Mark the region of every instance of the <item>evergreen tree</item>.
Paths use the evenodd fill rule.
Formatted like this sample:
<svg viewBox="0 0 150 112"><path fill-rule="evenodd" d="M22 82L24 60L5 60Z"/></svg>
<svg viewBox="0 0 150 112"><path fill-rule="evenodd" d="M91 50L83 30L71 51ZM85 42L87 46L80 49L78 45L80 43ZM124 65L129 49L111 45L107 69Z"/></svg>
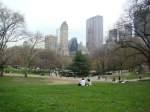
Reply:
<svg viewBox="0 0 150 112"><path fill-rule="evenodd" d="M90 65L87 57L84 55L79 51L80 52L77 52L74 58L73 63L71 66L71 70L75 73L75 75L80 77L87 76L89 75Z"/></svg>

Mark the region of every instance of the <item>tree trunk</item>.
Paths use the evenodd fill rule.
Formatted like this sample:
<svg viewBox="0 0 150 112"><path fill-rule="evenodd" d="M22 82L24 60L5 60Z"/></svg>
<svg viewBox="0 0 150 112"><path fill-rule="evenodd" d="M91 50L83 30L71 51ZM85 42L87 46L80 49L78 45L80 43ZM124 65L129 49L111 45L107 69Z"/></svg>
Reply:
<svg viewBox="0 0 150 112"><path fill-rule="evenodd" d="M150 73L150 58L146 61L148 61L148 65L149 71Z"/></svg>
<svg viewBox="0 0 150 112"><path fill-rule="evenodd" d="M24 77L27 78L28 77L27 72L25 72Z"/></svg>
<svg viewBox="0 0 150 112"><path fill-rule="evenodd" d="M0 76L1 78L4 74L4 67L2 66L0 66Z"/></svg>
<svg viewBox="0 0 150 112"><path fill-rule="evenodd" d="M3 77L4 73L3 71L0 71L0 77Z"/></svg>
<svg viewBox="0 0 150 112"><path fill-rule="evenodd" d="M28 76L28 72L27 68L25 68L24 73L24 77L27 78Z"/></svg>

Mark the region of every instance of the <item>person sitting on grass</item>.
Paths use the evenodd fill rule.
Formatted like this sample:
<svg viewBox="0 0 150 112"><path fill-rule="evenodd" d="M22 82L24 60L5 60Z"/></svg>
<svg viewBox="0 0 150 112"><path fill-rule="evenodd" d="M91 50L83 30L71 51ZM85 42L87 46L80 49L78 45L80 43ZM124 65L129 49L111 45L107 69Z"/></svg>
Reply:
<svg viewBox="0 0 150 112"><path fill-rule="evenodd" d="M88 78L86 82L86 86L90 86L91 84L91 80Z"/></svg>
<svg viewBox="0 0 150 112"><path fill-rule="evenodd" d="M82 79L78 85L81 86L85 86L86 82L83 77Z"/></svg>

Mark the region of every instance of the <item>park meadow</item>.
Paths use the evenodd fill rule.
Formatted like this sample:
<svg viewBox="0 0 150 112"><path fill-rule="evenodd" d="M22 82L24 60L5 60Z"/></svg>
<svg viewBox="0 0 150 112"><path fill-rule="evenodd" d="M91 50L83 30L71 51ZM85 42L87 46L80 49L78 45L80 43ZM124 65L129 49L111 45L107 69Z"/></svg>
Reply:
<svg viewBox="0 0 150 112"><path fill-rule="evenodd" d="M150 84L150 80L144 81L130 82L122 84L123 83L95 83L93 82L92 86L87 86L83 87L77 86L77 84L76 83L64 84L54 84L52 83L50 78L28 77L30 78L18 77L7 77L9 76L0 78L0 112L150 112L150 90L149 88Z"/></svg>

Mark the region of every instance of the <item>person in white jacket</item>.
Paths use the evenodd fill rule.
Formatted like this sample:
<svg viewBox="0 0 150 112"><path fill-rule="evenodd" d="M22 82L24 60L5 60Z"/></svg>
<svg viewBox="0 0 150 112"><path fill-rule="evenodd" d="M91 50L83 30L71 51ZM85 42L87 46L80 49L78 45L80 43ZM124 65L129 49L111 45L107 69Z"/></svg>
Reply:
<svg viewBox="0 0 150 112"><path fill-rule="evenodd" d="M86 84L86 82L84 78L83 77L79 84L79 86L85 86Z"/></svg>

